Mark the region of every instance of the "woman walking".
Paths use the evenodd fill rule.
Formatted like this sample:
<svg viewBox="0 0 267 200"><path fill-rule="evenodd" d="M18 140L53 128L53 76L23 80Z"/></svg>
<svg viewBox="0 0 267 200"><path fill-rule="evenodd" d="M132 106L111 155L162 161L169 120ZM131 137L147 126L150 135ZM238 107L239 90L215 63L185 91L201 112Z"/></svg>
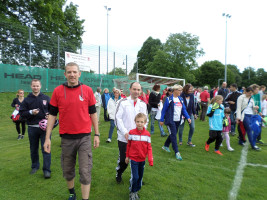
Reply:
<svg viewBox="0 0 267 200"><path fill-rule="evenodd" d="M192 92L193 90L193 86L189 83L184 86L183 91L181 95L184 101L184 104L186 108L188 115L190 116L191 122L189 125L190 129L189 130L187 146L188 145L192 147L196 147L195 146L192 142L192 137L194 133L195 126L195 122L194 121L197 117L196 113L194 96ZM179 127L179 145L182 145L182 139L184 127L185 123L183 122Z"/></svg>
<svg viewBox="0 0 267 200"><path fill-rule="evenodd" d="M11 106L15 108L15 109L19 111L19 108L24 99L24 90L20 89L19 91L18 89L17 95L16 93L17 97L18 98L14 98L12 103ZM21 120L17 120L19 121L13 122L16 124L16 128L18 135L17 139L19 140L24 138L26 128L25 130L25 121ZM21 128L20 130L20 126L21 124Z"/></svg>
<svg viewBox="0 0 267 200"><path fill-rule="evenodd" d="M153 134L154 134L154 129L155 117L157 114L159 106L161 96L160 91L160 85L156 84L153 86L153 90L150 94L149 99L149 103L151 107L151 111L150 115L151 121L151 129L150 133ZM158 122L159 126L161 135L162 137L166 136L166 133L165 133L163 128L159 121Z"/></svg>

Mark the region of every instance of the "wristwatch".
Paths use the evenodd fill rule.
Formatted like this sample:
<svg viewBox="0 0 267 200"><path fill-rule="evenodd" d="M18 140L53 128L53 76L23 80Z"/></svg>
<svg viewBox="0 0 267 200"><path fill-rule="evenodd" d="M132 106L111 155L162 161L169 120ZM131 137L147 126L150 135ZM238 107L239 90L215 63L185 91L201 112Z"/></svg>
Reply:
<svg viewBox="0 0 267 200"><path fill-rule="evenodd" d="M98 136L99 138L100 134L101 133L97 134L94 134L94 136Z"/></svg>

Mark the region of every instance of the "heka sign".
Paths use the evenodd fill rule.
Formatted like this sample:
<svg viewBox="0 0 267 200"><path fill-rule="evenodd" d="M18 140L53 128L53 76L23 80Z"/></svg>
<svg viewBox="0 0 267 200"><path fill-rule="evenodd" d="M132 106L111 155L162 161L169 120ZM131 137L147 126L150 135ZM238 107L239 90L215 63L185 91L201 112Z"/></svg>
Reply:
<svg viewBox="0 0 267 200"><path fill-rule="evenodd" d="M65 52L65 66L67 63L74 62L79 65L81 71L90 71L90 58L87 56L85 56L78 54L67 52Z"/></svg>

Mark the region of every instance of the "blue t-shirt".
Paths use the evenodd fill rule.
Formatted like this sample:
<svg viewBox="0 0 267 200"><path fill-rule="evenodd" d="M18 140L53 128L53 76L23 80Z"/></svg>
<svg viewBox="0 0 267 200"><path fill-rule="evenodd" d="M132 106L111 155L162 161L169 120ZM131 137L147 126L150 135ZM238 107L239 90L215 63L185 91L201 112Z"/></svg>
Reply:
<svg viewBox="0 0 267 200"><path fill-rule="evenodd" d="M216 109L214 112L213 116L209 118L209 129L212 130L218 131L222 131L223 127L224 110L224 106L221 104L219 109ZM212 108L212 104L210 104L208 108L207 113L208 115L211 112Z"/></svg>

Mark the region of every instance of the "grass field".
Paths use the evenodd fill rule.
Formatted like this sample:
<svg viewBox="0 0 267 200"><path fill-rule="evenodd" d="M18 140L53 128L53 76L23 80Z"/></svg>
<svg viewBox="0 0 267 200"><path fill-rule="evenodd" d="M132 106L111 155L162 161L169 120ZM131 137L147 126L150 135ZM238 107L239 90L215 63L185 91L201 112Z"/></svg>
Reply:
<svg viewBox="0 0 267 200"><path fill-rule="evenodd" d="M261 146L262 150L259 152L253 151L249 146L246 157L241 152L244 147L237 145L237 136L231 137L231 146L236 150L233 152L227 152L225 142L221 150L224 156L216 155L213 151L205 152L204 145L208 137L208 122L201 122L197 119L195 133L193 137L193 141L196 145L195 149L186 145L188 133L188 125L185 126L184 137L183 136L184 144L179 149L184 161L177 161L173 153L164 152L161 148L166 138L161 138L156 124L155 133L152 137L152 144L154 160L154 166L151 167L147 164L145 168L144 179L145 184L140 192L141 199L150 200L156 199L159 200L225 200L230 199L247 200L267 200L267 146ZM10 105L16 93L0 93L0 200L24 200L28 199L35 200L63 200L68 198L68 192L65 181L62 176L62 171L60 165L60 139L57 128L53 131L52 140L52 178L44 180L42 170L40 170L34 175L29 175L31 163L28 136L27 132L25 139L18 141L15 126L11 121L10 116L13 110ZM123 175L123 183L118 185L115 180L115 168L117 163L118 151L116 136L116 132L114 132L112 143L108 144L104 141L108 138L109 123L103 121L103 111L102 109L100 126L101 138L100 148L93 150L93 166L90 199L95 200L113 200L128 199L128 190L130 174L129 166ZM77 177L75 181L78 200L81 196L78 171L76 170ZM234 187L238 193L236 198L230 198L229 193L233 187L234 180L238 184ZM263 129L262 137L267 143L267 129ZM212 150L215 144L211 144ZM41 163L42 163L42 157L40 152ZM240 163L241 154L243 159ZM240 182L240 188L237 186Z"/></svg>

